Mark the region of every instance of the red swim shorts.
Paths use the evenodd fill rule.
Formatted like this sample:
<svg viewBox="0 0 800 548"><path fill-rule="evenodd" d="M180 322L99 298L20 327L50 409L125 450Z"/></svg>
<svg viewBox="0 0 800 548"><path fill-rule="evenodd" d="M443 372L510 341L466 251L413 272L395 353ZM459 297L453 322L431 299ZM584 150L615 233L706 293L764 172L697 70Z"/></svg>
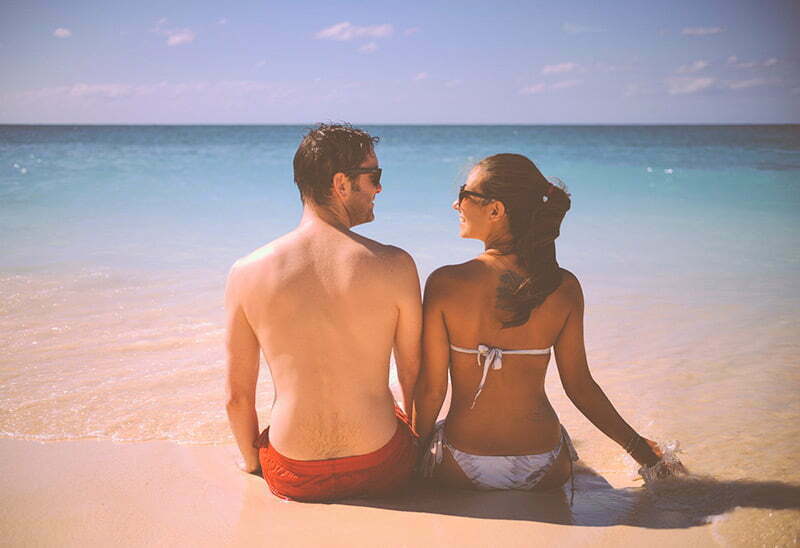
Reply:
<svg viewBox="0 0 800 548"><path fill-rule="evenodd" d="M269 445L268 428L261 434L257 443L263 475L273 494L281 499L314 502L350 498L390 495L405 486L411 478L416 458L415 440L416 436L404 412L396 407L395 411L398 418L396 433L386 445L368 454L322 460L305 461L292 459L282 455Z"/></svg>

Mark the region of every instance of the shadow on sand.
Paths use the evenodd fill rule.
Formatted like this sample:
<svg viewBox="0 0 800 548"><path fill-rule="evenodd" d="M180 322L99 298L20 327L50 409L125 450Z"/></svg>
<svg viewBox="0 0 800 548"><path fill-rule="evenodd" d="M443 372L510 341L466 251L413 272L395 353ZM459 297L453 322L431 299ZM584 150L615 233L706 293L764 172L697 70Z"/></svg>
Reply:
<svg viewBox="0 0 800 548"><path fill-rule="evenodd" d="M478 518L544 522L558 524L595 527L623 525L660 529L687 528L706 524L712 516L720 515L737 507L773 509L800 509L800 486L779 482L763 482L742 480L720 481L707 477L689 475L656 482L645 488L631 488L615 489L601 476L588 467L576 466L574 503L571 507L569 501L570 488L569 483L563 489L544 493L536 493L517 491L474 491L439 488L430 485L416 484L405 494L389 499L356 500L342 501L338 504Z"/></svg>

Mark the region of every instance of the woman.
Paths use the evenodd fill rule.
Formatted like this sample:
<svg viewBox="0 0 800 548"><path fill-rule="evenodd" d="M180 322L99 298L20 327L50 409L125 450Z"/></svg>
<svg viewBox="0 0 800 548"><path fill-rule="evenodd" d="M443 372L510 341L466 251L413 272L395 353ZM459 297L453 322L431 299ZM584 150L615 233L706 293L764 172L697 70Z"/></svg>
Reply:
<svg viewBox="0 0 800 548"><path fill-rule="evenodd" d="M571 475L572 461L578 458L543 389L552 346L561 379L567 395L584 415L642 465L654 465L662 456L657 444L642 437L622 419L592 377L587 364L583 334L583 296L577 277L557 265L554 244L561 222L570 205L569 194L548 182L529 158L514 154L499 154L484 159L473 168L452 207L459 213L461 237L483 240L485 252L467 263L442 267L431 274L425 288L424 307L423 364L415 395L415 427L427 449L423 461L424 472L449 486L482 489L547 489L561 486ZM447 391L448 369L453 383L451 404L446 420L435 423Z"/></svg>

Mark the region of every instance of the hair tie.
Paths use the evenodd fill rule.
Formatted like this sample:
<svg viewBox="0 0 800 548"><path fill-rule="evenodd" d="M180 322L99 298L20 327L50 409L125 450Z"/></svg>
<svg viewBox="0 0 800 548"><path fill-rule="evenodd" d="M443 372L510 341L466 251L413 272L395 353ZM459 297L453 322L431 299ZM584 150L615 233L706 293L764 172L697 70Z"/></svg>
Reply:
<svg viewBox="0 0 800 548"><path fill-rule="evenodd" d="M548 202L550 198L556 190L557 186L563 185L563 182L559 178L555 177L546 177L545 179L548 184L547 190L546 191L542 198L542 202Z"/></svg>
<svg viewBox="0 0 800 548"><path fill-rule="evenodd" d="M548 187L546 191L542 197L542 201L545 203L548 202L554 191L556 187L551 183L548 182Z"/></svg>

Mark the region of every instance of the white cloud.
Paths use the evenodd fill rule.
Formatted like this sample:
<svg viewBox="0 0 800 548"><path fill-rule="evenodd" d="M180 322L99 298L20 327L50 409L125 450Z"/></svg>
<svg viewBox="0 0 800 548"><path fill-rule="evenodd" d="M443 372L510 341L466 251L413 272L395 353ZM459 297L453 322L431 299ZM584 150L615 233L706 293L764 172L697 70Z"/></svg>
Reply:
<svg viewBox="0 0 800 548"><path fill-rule="evenodd" d="M641 85L634 83L630 83L626 85L625 90L623 94L626 97L631 97L638 96L641 92Z"/></svg>
<svg viewBox="0 0 800 548"><path fill-rule="evenodd" d="M550 65L545 65L542 70L540 74L552 74L569 72L573 70L578 67L578 64L571 62L565 62L560 64Z"/></svg>
<svg viewBox="0 0 800 548"><path fill-rule="evenodd" d="M373 41L368 43L361 46L358 50L359 52L369 54L367 53L372 53L377 50L379 49L379 47L376 42Z"/></svg>
<svg viewBox="0 0 800 548"><path fill-rule="evenodd" d="M546 87L545 83L532 84L534 85L527 86L519 90L519 93L523 95L528 95L537 94L545 91Z"/></svg>
<svg viewBox="0 0 800 548"><path fill-rule="evenodd" d="M186 28L174 29L170 29L163 27L167 22L167 18L162 18L157 21L155 26L152 31L168 38L166 44L169 46L176 46L191 43L197 37L193 30Z"/></svg>
<svg viewBox="0 0 800 548"><path fill-rule="evenodd" d="M735 90L765 85L768 84L766 80L762 78L757 78L753 79L745 80L732 81L727 84L728 88Z"/></svg>
<svg viewBox="0 0 800 548"><path fill-rule="evenodd" d="M548 90L555 90L566 89L580 85L583 80L572 79L574 80L568 80L557 82L552 84L538 83L521 88L518 93L522 95L531 95L541 93Z"/></svg>
<svg viewBox="0 0 800 548"><path fill-rule="evenodd" d="M53 35L54 37L61 38L68 38L72 36L72 32L68 29L59 27L54 30Z"/></svg>
<svg viewBox="0 0 800 548"><path fill-rule="evenodd" d="M259 69L265 66L266 64L266 60L261 60L254 64L255 68Z"/></svg>
<svg viewBox="0 0 800 548"><path fill-rule="evenodd" d="M568 80L555 83L550 86L551 89L565 89L577 86L581 84L583 80L576 80Z"/></svg>
<svg viewBox="0 0 800 548"><path fill-rule="evenodd" d="M405 30L403 34L406 36L410 36L418 33L421 31L421 27L417 26L413 27L411 27Z"/></svg>
<svg viewBox="0 0 800 548"><path fill-rule="evenodd" d="M777 65L780 61L776 58L771 58L767 59L762 62L756 61L740 62L737 56L730 56L727 60L727 64L734 67L739 68L744 68L746 69L760 67L771 67Z"/></svg>
<svg viewBox="0 0 800 548"><path fill-rule="evenodd" d="M169 31L167 43L168 46L175 46L190 43L194 40L196 36L194 32L189 29L178 29Z"/></svg>
<svg viewBox="0 0 800 548"><path fill-rule="evenodd" d="M135 92L135 87L127 84L92 84L78 83L68 88L68 94L73 97L100 97L110 99L114 99L131 96Z"/></svg>
<svg viewBox="0 0 800 548"><path fill-rule="evenodd" d="M602 32L604 29L597 27L577 24L566 22L562 26L562 31L568 34L577 34L598 32Z"/></svg>
<svg viewBox="0 0 800 548"><path fill-rule="evenodd" d="M387 24L368 26L357 26L353 25L349 22L341 22L321 30L314 37L318 39L329 39L339 41L348 41L357 38L365 37L380 38L391 36L395 30L391 24Z"/></svg>
<svg viewBox="0 0 800 548"><path fill-rule="evenodd" d="M723 32L724 29L721 27L687 27L682 29L681 34L685 35L694 36L704 36L717 34Z"/></svg>
<svg viewBox="0 0 800 548"><path fill-rule="evenodd" d="M692 73L700 71L708 67L709 63L704 60L697 60L692 63L685 65L680 66L677 70L677 73L682 74Z"/></svg>
<svg viewBox="0 0 800 548"><path fill-rule="evenodd" d="M223 25L227 24L228 20L226 17L224 17L218 20L218 24Z"/></svg>
<svg viewBox="0 0 800 548"><path fill-rule="evenodd" d="M460 86L463 82L463 81L459 79L454 79L456 80L450 80L445 83L445 87L450 88L452 88Z"/></svg>
<svg viewBox="0 0 800 548"><path fill-rule="evenodd" d="M77 83L72 85L38 89L22 93L18 96L23 100L36 102L44 100L66 101L73 100L132 100L144 97L158 99L174 99L189 96L197 98L215 99L231 99L253 97L267 101L290 97L293 90L281 85L265 82L238 80L212 82L189 82L177 83L161 82L153 84L138 84L104 83L99 84Z"/></svg>
<svg viewBox="0 0 800 548"><path fill-rule="evenodd" d="M717 81L713 78L708 77L696 78L683 78L668 78L666 82L668 89L668 93L672 95L683 94L692 94L706 89L712 86Z"/></svg>
<svg viewBox="0 0 800 548"><path fill-rule="evenodd" d="M419 81L423 80L428 79L429 76L427 72L421 72L416 74L413 78L414 81Z"/></svg>

